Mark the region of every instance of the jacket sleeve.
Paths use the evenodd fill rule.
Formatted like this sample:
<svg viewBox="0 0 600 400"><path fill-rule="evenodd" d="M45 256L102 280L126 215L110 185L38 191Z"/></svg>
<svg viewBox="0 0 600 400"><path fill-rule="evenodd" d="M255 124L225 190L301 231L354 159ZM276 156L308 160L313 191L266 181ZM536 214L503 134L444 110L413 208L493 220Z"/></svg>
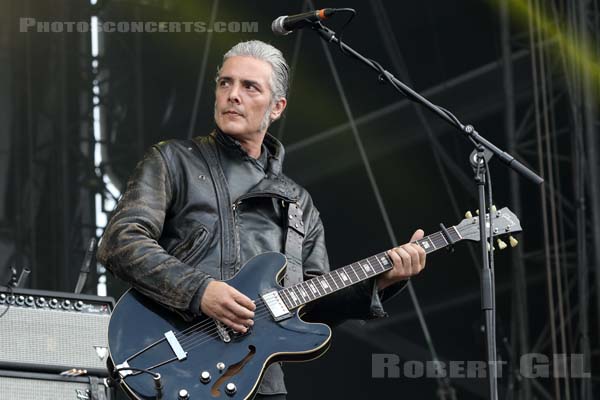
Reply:
<svg viewBox="0 0 600 400"><path fill-rule="evenodd" d="M126 281L143 294L179 313L184 317L190 319L195 313L190 311L191 300L202 296L205 288L212 279L209 275L183 263L178 259L170 254L158 243L173 194L173 187L165 160L159 148L155 146L150 149L135 169L109 223L106 228L99 247L97 257L100 262L118 277Z"/></svg>
<svg viewBox="0 0 600 400"><path fill-rule="evenodd" d="M387 301L401 290L405 282L393 285L382 291L378 291L375 277L344 289L316 301L306 308L305 320L316 322L323 322L333 325L341 323L348 319L373 319L388 316L383 307L382 302ZM317 210L313 206L309 218L309 229L303 244L303 268L306 280L322 274L330 272L330 267L325 242L324 228Z"/></svg>

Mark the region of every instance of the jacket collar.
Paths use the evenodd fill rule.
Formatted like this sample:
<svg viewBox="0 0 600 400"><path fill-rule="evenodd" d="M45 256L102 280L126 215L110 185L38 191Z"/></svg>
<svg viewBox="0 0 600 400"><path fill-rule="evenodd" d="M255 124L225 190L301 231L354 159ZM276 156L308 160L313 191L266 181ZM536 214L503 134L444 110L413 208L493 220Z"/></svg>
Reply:
<svg viewBox="0 0 600 400"><path fill-rule="evenodd" d="M263 144L269 152L268 156L269 160L268 165L268 175L272 175L276 176L282 174L282 165L285 153L284 147L281 142L267 132L263 140ZM240 155L244 157L250 157L239 141L231 136L224 133L217 127L210 135L220 144L235 151L240 152Z"/></svg>

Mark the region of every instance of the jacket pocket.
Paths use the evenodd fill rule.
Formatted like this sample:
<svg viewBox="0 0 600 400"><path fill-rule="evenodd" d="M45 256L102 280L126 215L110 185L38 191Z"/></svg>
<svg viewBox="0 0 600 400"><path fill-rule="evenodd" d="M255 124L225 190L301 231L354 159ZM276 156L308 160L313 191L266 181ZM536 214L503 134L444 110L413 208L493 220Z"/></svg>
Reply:
<svg viewBox="0 0 600 400"><path fill-rule="evenodd" d="M186 263L192 259L204 249L208 236L208 232L207 228L203 226L199 226L187 239L175 247L172 252L172 255L179 259L181 262Z"/></svg>

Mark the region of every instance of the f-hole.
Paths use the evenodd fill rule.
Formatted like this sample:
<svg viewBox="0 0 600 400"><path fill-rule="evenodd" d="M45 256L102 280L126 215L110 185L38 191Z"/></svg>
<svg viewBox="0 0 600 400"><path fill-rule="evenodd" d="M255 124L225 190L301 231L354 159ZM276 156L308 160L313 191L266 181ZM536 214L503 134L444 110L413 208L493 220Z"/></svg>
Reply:
<svg viewBox="0 0 600 400"><path fill-rule="evenodd" d="M235 364L231 365L219 379L215 381L215 382L211 389L211 395L214 397L220 397L221 393L220 387L228 380L233 377L237 375L242 371L244 366L253 358L256 352L255 346L249 344L248 348L249 352L244 358Z"/></svg>

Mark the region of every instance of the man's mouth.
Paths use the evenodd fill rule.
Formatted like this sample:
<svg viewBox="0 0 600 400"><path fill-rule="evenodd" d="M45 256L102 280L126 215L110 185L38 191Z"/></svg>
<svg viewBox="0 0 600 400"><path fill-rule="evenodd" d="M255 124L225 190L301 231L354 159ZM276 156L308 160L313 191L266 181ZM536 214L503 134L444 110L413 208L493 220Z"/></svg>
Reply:
<svg viewBox="0 0 600 400"><path fill-rule="evenodd" d="M226 111L222 114L232 115L243 116L243 114L241 114L241 113L234 110L229 110L227 111Z"/></svg>

